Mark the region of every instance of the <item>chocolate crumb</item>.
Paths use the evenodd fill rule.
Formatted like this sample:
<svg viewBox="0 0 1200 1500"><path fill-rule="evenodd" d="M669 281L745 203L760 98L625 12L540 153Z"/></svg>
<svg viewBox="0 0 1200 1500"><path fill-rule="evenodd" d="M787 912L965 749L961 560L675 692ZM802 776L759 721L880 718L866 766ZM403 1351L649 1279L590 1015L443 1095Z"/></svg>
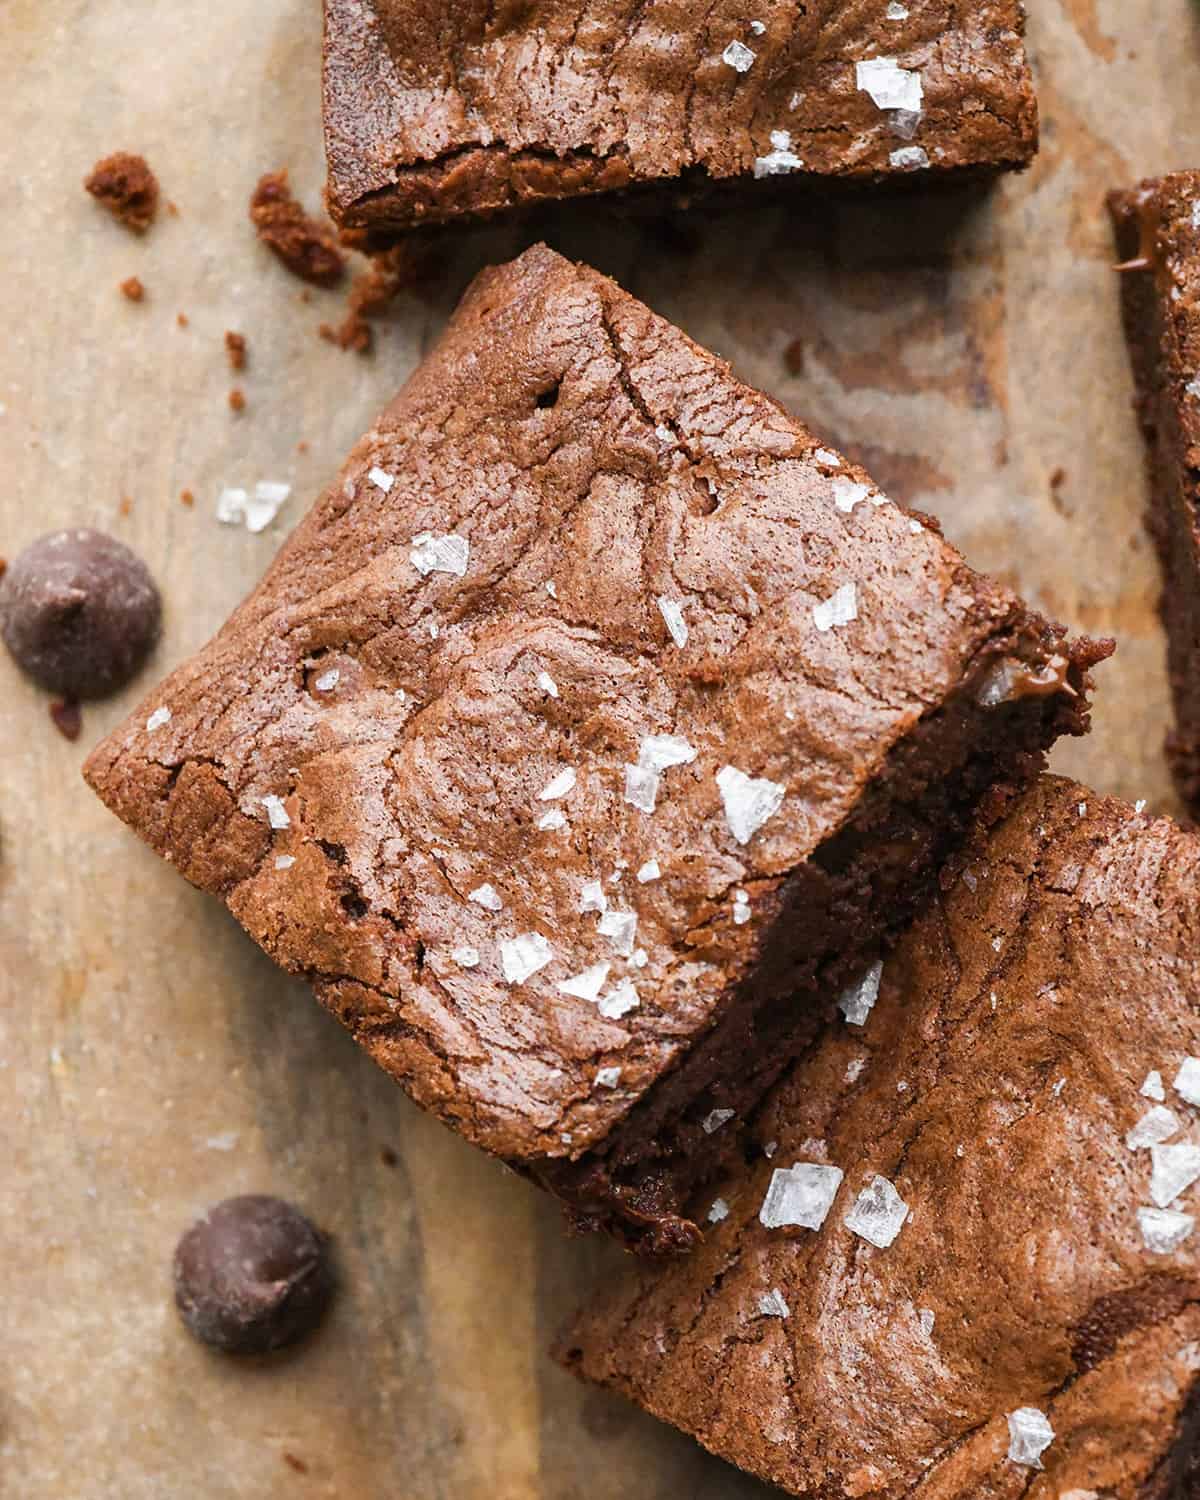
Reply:
<svg viewBox="0 0 1200 1500"><path fill-rule="evenodd" d="M143 284L137 276L131 276L119 284L119 289L126 298L133 302L141 302L145 295L145 289Z"/></svg>
<svg viewBox="0 0 1200 1500"><path fill-rule="evenodd" d="M82 727L82 720L80 707L77 701L70 699L56 699L49 704L49 712L51 719L62 735L69 741L75 741L79 738Z"/></svg>
<svg viewBox="0 0 1200 1500"><path fill-rule="evenodd" d="M234 387L229 391L228 398L228 404L233 411L239 413L245 409L246 403L246 399L243 391L239 387Z"/></svg>
<svg viewBox="0 0 1200 1500"><path fill-rule="evenodd" d="M187 328L189 325L189 320L187 315L182 311L177 313L176 321L178 326L181 328Z"/></svg>
<svg viewBox="0 0 1200 1500"><path fill-rule="evenodd" d="M156 177L142 156L119 151L98 161L84 183L86 190L128 228L137 233L143 233L153 221L157 207L159 187Z"/></svg>
<svg viewBox="0 0 1200 1500"><path fill-rule="evenodd" d="M1061 466L1057 466L1052 472L1049 479L1051 489L1058 489L1063 485L1067 477L1065 469Z"/></svg>
<svg viewBox="0 0 1200 1500"><path fill-rule="evenodd" d="M398 1164L398 1156L394 1149L389 1146L385 1145L380 1148L380 1159L383 1164L389 1168L394 1167Z"/></svg>
<svg viewBox="0 0 1200 1500"><path fill-rule="evenodd" d="M268 1195L243 1195L222 1201L194 1224L180 1239L174 1255L175 1302L187 1327L200 1341L231 1353L261 1353L290 1344L312 1330L323 1316L334 1286L326 1239L294 1206Z"/></svg>
<svg viewBox="0 0 1200 1500"><path fill-rule="evenodd" d="M290 193L287 170L261 177L250 200L249 212L259 238L294 275L321 286L334 286L345 273L345 259L337 245L331 228L308 216Z"/></svg>
<svg viewBox="0 0 1200 1500"><path fill-rule="evenodd" d="M297 1456L285 1450L282 1455L283 1461L292 1469L296 1472L302 1474L307 1474L310 1468L306 1462Z"/></svg>
<svg viewBox="0 0 1200 1500"><path fill-rule="evenodd" d="M120 516L127 517L131 514L133 506L132 498L128 496L122 496L118 506L118 512Z"/></svg>
<svg viewBox="0 0 1200 1500"><path fill-rule="evenodd" d="M783 360L788 373L794 376L803 375L805 366L804 347L803 342L799 337L789 343L784 351Z"/></svg>
<svg viewBox="0 0 1200 1500"><path fill-rule="evenodd" d="M355 278L350 290L346 317L340 325L322 324L318 330L319 336L343 349L365 354L371 351L374 334L369 321L381 318L401 291L429 283L444 264L439 235L412 237L372 257L371 269Z"/></svg>
<svg viewBox="0 0 1200 1500"><path fill-rule="evenodd" d="M228 329L224 335L224 341L230 366L234 371L241 371L246 367L247 357L247 342L244 335Z"/></svg>
<svg viewBox="0 0 1200 1500"><path fill-rule="evenodd" d="M189 508L194 507L195 497L191 490L184 488L180 494L180 503Z"/></svg>

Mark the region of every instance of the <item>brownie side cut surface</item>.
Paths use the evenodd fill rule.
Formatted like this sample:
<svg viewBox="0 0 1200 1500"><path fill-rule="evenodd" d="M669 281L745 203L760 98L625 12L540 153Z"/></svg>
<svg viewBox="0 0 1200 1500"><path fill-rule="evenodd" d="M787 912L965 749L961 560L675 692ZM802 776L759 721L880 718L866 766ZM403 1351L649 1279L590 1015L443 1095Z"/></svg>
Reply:
<svg viewBox="0 0 1200 1500"><path fill-rule="evenodd" d="M954 174L1025 166L1037 147L1037 111L1023 40L1024 14L1018 0L949 5L943 0L907 0L906 6L768 1L752 10L725 4L709 9L628 0L568 6L549 0L507 8L469 3L428 7L405 0L325 0L324 113L330 212L343 227L388 232L588 194L664 185L684 197L706 183L761 179L860 180Z"/></svg>
<svg viewBox="0 0 1200 1500"><path fill-rule="evenodd" d="M963 559L773 403L605 278L539 248L475 281L443 337L215 640L165 682L89 759L85 775L108 804L192 881L218 895L271 957L300 976L414 1098L473 1140L554 1188L587 1224L613 1226L652 1249L685 1246L697 1233L685 1207L690 1187L737 1141L738 1125L815 1026L814 987L847 982L897 930L976 811L995 815L1058 733L1084 728L1090 646L1072 644Z"/></svg>
<svg viewBox="0 0 1200 1500"><path fill-rule="evenodd" d="M1163 576L1161 612L1168 639L1168 668L1176 722L1167 744L1168 758L1180 793L1195 816L1200 816L1200 524L1196 513L1200 495L1200 172L1180 172L1109 196L1122 272L1122 310L1137 392L1138 415L1145 440L1150 493L1147 523L1157 549Z"/></svg>
<svg viewBox="0 0 1200 1500"><path fill-rule="evenodd" d="M1200 839L1066 781L1046 777L967 850L957 882L928 909L884 964L876 1004L859 1025L832 1018L819 1043L777 1086L754 1125L758 1159L715 1184L704 1247L660 1272L621 1274L579 1319L557 1352L581 1375L622 1392L729 1460L799 1496L995 1500L1026 1495L1130 1500L1185 1494L1200 1399L1200 1236L1194 1233L1200 1158L1200 938L1196 901Z"/></svg>

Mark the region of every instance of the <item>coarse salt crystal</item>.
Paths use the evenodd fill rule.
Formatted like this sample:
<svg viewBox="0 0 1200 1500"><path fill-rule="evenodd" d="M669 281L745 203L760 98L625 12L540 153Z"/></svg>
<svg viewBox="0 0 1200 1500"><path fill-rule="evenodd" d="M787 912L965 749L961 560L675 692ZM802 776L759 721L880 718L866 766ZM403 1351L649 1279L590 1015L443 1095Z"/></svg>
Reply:
<svg viewBox="0 0 1200 1500"><path fill-rule="evenodd" d="M579 903L579 911L584 914L590 911L605 912L607 908L607 898L600 881L593 880L584 884L581 891Z"/></svg>
<svg viewBox="0 0 1200 1500"><path fill-rule="evenodd" d="M631 961L635 967L640 969L646 967L648 960L648 952L643 948L636 948L631 957Z"/></svg>
<svg viewBox="0 0 1200 1500"><path fill-rule="evenodd" d="M536 681L540 689L549 697L557 699L560 694L556 683L549 673L543 670L538 673Z"/></svg>
<svg viewBox="0 0 1200 1500"><path fill-rule="evenodd" d="M834 477L832 485L834 502L837 509L844 513L851 513L855 505L868 499L870 492L870 486L841 475Z"/></svg>
<svg viewBox="0 0 1200 1500"><path fill-rule="evenodd" d="M744 890L739 890L734 893L732 916L735 925L743 925L751 920L751 909L748 897Z"/></svg>
<svg viewBox="0 0 1200 1500"><path fill-rule="evenodd" d="M559 992L594 1003L597 1000L607 981L611 966L609 962L603 960L577 974L557 983L556 988Z"/></svg>
<svg viewBox="0 0 1200 1500"><path fill-rule="evenodd" d="M877 1173L863 1190L844 1220L845 1225L854 1233L878 1248L885 1249L892 1244L909 1215L909 1208L892 1183Z"/></svg>
<svg viewBox="0 0 1200 1500"><path fill-rule="evenodd" d="M775 1169L759 1213L759 1220L765 1228L799 1227L818 1231L824 1224L844 1177L841 1168L814 1162L799 1162L788 1168Z"/></svg>
<svg viewBox="0 0 1200 1500"><path fill-rule="evenodd" d="M249 493L243 488L227 487L219 493L216 505L216 518L221 524L236 525L243 523Z"/></svg>
<svg viewBox="0 0 1200 1500"><path fill-rule="evenodd" d="M656 810L656 801L661 779L659 775L655 772L633 764L626 764L625 771L624 800L643 813L650 814Z"/></svg>
<svg viewBox="0 0 1200 1500"><path fill-rule="evenodd" d="M764 23L759 20L753 20L749 23L750 31L756 35L761 35L765 33L766 27Z"/></svg>
<svg viewBox="0 0 1200 1500"><path fill-rule="evenodd" d="M598 932L609 939L620 956L629 957L633 951L638 919L636 912L613 909L602 912L597 928Z"/></svg>
<svg viewBox="0 0 1200 1500"><path fill-rule="evenodd" d="M753 175L756 180L775 175L782 175L803 168L803 160L791 150L791 141L790 132L782 130L772 130L770 134L771 151L755 159L753 167Z"/></svg>
<svg viewBox="0 0 1200 1500"><path fill-rule="evenodd" d="M291 821L281 798L273 794L269 794L260 798L260 802L266 810L269 824L272 829L279 830L288 829Z"/></svg>
<svg viewBox="0 0 1200 1500"><path fill-rule="evenodd" d="M560 799L568 795L575 787L577 779L576 771L571 767L565 767L548 782L538 794L539 800L547 801Z"/></svg>
<svg viewBox="0 0 1200 1500"><path fill-rule="evenodd" d="M679 765L688 764L695 761L698 752L684 737L673 735L647 735L640 740L637 764L642 769L658 773Z"/></svg>
<svg viewBox="0 0 1200 1500"><path fill-rule="evenodd" d="M1189 1104L1200 1105L1200 1058L1189 1056L1184 1058L1173 1083L1173 1088Z"/></svg>
<svg viewBox="0 0 1200 1500"><path fill-rule="evenodd" d="M734 40L729 43L722 54L722 61L739 73L747 72L755 60L755 53L738 40Z"/></svg>
<svg viewBox="0 0 1200 1500"><path fill-rule="evenodd" d="M1161 1102L1165 1099L1165 1091L1160 1071L1152 1070L1147 1075L1139 1091L1141 1095Z"/></svg>
<svg viewBox="0 0 1200 1500"><path fill-rule="evenodd" d="M929 167L930 161L927 152L921 146L909 145L893 150L889 155L889 161L892 167L899 169L917 169Z"/></svg>
<svg viewBox="0 0 1200 1500"><path fill-rule="evenodd" d="M509 984L521 984L553 960L553 949L544 936L536 932L529 932L510 939L502 941L500 945L501 965L504 978Z"/></svg>
<svg viewBox="0 0 1200 1500"><path fill-rule="evenodd" d="M641 1001L633 982L623 978L608 994L598 1000L598 1009L605 1018L616 1019L636 1008Z"/></svg>
<svg viewBox="0 0 1200 1500"><path fill-rule="evenodd" d="M295 856L284 854L276 856L274 863L275 869L281 871L289 869L295 864Z"/></svg>
<svg viewBox="0 0 1200 1500"><path fill-rule="evenodd" d="M900 67L894 57L877 57L855 63L856 89L867 93L880 110L897 109L916 112L921 109L923 92L920 72Z"/></svg>
<svg viewBox="0 0 1200 1500"><path fill-rule="evenodd" d="M875 961L858 980L848 986L837 999L837 1006L842 1012L848 1024L859 1026L864 1025L878 997L883 966L882 961Z"/></svg>
<svg viewBox="0 0 1200 1500"><path fill-rule="evenodd" d="M898 0L890 0L885 10L885 17L890 20L897 21L907 19L909 12L907 7Z"/></svg>
<svg viewBox="0 0 1200 1500"><path fill-rule="evenodd" d="M595 1082L598 1086L613 1089L618 1086L622 1071L620 1067L613 1066L599 1069L595 1076Z"/></svg>
<svg viewBox="0 0 1200 1500"><path fill-rule="evenodd" d="M537 828L541 831L552 831L560 829L566 826L567 820L562 810L557 808L553 808L544 813L537 821Z"/></svg>
<svg viewBox="0 0 1200 1500"><path fill-rule="evenodd" d="M790 1313L789 1307L781 1292L777 1289L773 1289L759 1299L757 1304L760 1315L767 1317L786 1318Z"/></svg>
<svg viewBox="0 0 1200 1500"><path fill-rule="evenodd" d="M340 679L340 669L334 668L325 672L316 678L314 684L317 691L324 692L332 691L337 685Z"/></svg>
<svg viewBox="0 0 1200 1500"><path fill-rule="evenodd" d="M1023 1466L1041 1470L1044 1466L1041 1461L1041 1454L1052 1444L1055 1434L1045 1414L1039 1409L1025 1406L1008 1414L1009 1444L1007 1456L1010 1461Z"/></svg>
<svg viewBox="0 0 1200 1500"><path fill-rule="evenodd" d="M706 1115L701 1123L703 1131L707 1134L712 1134L730 1119L734 1118L736 1111L726 1108L715 1108Z"/></svg>
<svg viewBox="0 0 1200 1500"><path fill-rule="evenodd" d="M454 534L439 536L424 531L413 538L409 558L423 577L434 571L446 572L459 577L464 576L468 569L470 548L468 539Z"/></svg>
<svg viewBox="0 0 1200 1500"><path fill-rule="evenodd" d="M655 428L655 434L663 443L669 443L674 441L674 434L672 429L664 424L658 424Z"/></svg>
<svg viewBox="0 0 1200 1500"><path fill-rule="evenodd" d="M722 798L727 826L738 844L745 845L764 824L778 812L783 802L786 790L783 785L765 778L753 778L734 766L726 764L715 776Z"/></svg>
<svg viewBox="0 0 1200 1500"><path fill-rule="evenodd" d="M468 896L468 900L489 910L500 911L503 906L502 900L491 884L485 882L470 892Z"/></svg>
<svg viewBox="0 0 1200 1500"><path fill-rule="evenodd" d="M724 1220L729 1215L729 1205L723 1198L719 1197L713 1203L708 1211L707 1220L711 1223L718 1223Z"/></svg>
<svg viewBox="0 0 1200 1500"><path fill-rule="evenodd" d="M557 591L555 582L552 580L548 580L545 584L545 590L548 595L553 598L557 598Z"/></svg>
<svg viewBox="0 0 1200 1500"><path fill-rule="evenodd" d="M146 731L152 732L165 725L171 721L172 715L171 710L164 706L160 706L151 713L146 722Z"/></svg>
<svg viewBox="0 0 1200 1500"><path fill-rule="evenodd" d="M244 517L247 530L256 534L262 532L273 521L291 493L291 486L285 483L268 481L261 481L255 484L253 496L246 501L244 507Z"/></svg>
<svg viewBox="0 0 1200 1500"><path fill-rule="evenodd" d="M815 627L819 632L824 633L832 629L852 622L858 618L856 585L851 581L840 586L829 599L817 603L812 609L812 616Z"/></svg>
<svg viewBox="0 0 1200 1500"><path fill-rule="evenodd" d="M643 863L636 873L636 879L639 883L644 884L658 880L662 874L657 860L651 859Z"/></svg>
<svg viewBox="0 0 1200 1500"><path fill-rule="evenodd" d="M682 648L687 645L689 634L680 603L665 596L659 596L656 602L671 638L677 647Z"/></svg>
<svg viewBox="0 0 1200 1500"><path fill-rule="evenodd" d="M843 460L839 454L832 450L825 448L819 448L813 451L813 459L824 466L837 468L841 467Z"/></svg>
<svg viewBox="0 0 1200 1500"><path fill-rule="evenodd" d="M1200 1177L1200 1147L1187 1142L1170 1145L1157 1144L1151 1147L1152 1172L1150 1186L1150 1196L1156 1206L1166 1208Z"/></svg>
<svg viewBox="0 0 1200 1500"><path fill-rule="evenodd" d="M1177 1249L1193 1232L1195 1225L1195 1216L1164 1208L1139 1207L1136 1213L1146 1249L1156 1254L1168 1254Z"/></svg>
<svg viewBox="0 0 1200 1500"><path fill-rule="evenodd" d="M369 470L367 476L370 482L385 493L390 492L395 481L393 476L378 466L372 466Z"/></svg>
<svg viewBox="0 0 1200 1500"><path fill-rule="evenodd" d="M477 949L468 945L457 947L452 951L451 957L460 968L469 969L477 967L480 962L480 955Z"/></svg>
<svg viewBox="0 0 1200 1500"><path fill-rule="evenodd" d="M868 1057L859 1057L850 1060L847 1065L844 1077L844 1081L848 1083L856 1082L861 1075L868 1062Z"/></svg>
<svg viewBox="0 0 1200 1500"><path fill-rule="evenodd" d="M1135 814L1141 814L1145 809L1147 805L1146 799L1138 799L1134 805Z"/></svg>
<svg viewBox="0 0 1200 1500"><path fill-rule="evenodd" d="M1161 1105L1156 1105L1147 1111L1126 1135L1125 1142L1128 1149L1133 1150L1148 1148L1167 1140L1179 1130L1180 1122L1171 1110Z"/></svg>

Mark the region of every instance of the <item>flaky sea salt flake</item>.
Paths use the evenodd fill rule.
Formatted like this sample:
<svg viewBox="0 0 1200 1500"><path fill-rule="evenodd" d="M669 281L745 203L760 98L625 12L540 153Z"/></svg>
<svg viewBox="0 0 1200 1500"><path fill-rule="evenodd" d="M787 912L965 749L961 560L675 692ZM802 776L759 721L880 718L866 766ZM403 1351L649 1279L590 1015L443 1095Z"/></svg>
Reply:
<svg viewBox="0 0 1200 1500"><path fill-rule="evenodd" d="M616 1066L612 1066L599 1069L595 1076L595 1082L598 1086L613 1089L618 1086L622 1069Z"/></svg>
<svg viewBox="0 0 1200 1500"><path fill-rule="evenodd" d="M539 688L548 696L555 699L559 698L559 690L555 681L548 672L543 670L538 673L536 681Z"/></svg>
<svg viewBox="0 0 1200 1500"><path fill-rule="evenodd" d="M340 669L332 668L316 678L313 684L317 691L324 692L330 692L336 687L340 679Z"/></svg>
<svg viewBox="0 0 1200 1500"><path fill-rule="evenodd" d="M880 110L897 109L916 112L921 109L923 92L920 72L900 67L894 57L877 57L855 63L856 87L869 95Z"/></svg>
<svg viewBox="0 0 1200 1500"><path fill-rule="evenodd" d="M1155 1145L1151 1147L1152 1168L1149 1195L1157 1207L1166 1208L1200 1177L1200 1147L1185 1141L1170 1145Z"/></svg>
<svg viewBox="0 0 1200 1500"><path fill-rule="evenodd" d="M736 1111L726 1108L715 1108L708 1113L701 1122L703 1131L707 1134L712 1134L730 1119L734 1118Z"/></svg>
<svg viewBox="0 0 1200 1500"><path fill-rule="evenodd" d="M146 732L153 732L171 721L172 716L171 709L161 705L150 714L146 722Z"/></svg>
<svg viewBox="0 0 1200 1500"><path fill-rule="evenodd" d="M1147 1075L1139 1091L1142 1096L1161 1102L1165 1100L1165 1091L1160 1071L1152 1070Z"/></svg>
<svg viewBox="0 0 1200 1500"><path fill-rule="evenodd" d="M385 493L390 492L395 482L394 476L377 466L372 466L369 470L367 476L370 482Z"/></svg>
<svg viewBox="0 0 1200 1500"><path fill-rule="evenodd" d="M659 773L676 766L692 763L696 759L698 751L681 735L645 735L640 741L637 765L642 769Z"/></svg>
<svg viewBox="0 0 1200 1500"><path fill-rule="evenodd" d="M1052 1444L1055 1434L1046 1416L1040 1409L1032 1407L1022 1407L1008 1414L1009 1446L1006 1454L1010 1461L1023 1466L1040 1470L1044 1468L1040 1455Z"/></svg>
<svg viewBox="0 0 1200 1500"><path fill-rule="evenodd" d="M747 894L744 890L737 890L734 894L732 917L735 925L744 925L750 921L752 913Z"/></svg>
<svg viewBox="0 0 1200 1500"><path fill-rule="evenodd" d="M1173 1088L1187 1103L1200 1106L1200 1058L1189 1056L1184 1058L1173 1082Z"/></svg>
<svg viewBox="0 0 1200 1500"><path fill-rule="evenodd" d="M892 167L901 170L911 170L927 168L931 164L928 155L924 148L914 145L908 145L891 151L889 155L889 161Z"/></svg>
<svg viewBox="0 0 1200 1500"><path fill-rule="evenodd" d="M565 767L548 782L537 795L539 800L546 801L557 800L567 796L575 788L577 780L576 771L571 767Z"/></svg>
<svg viewBox="0 0 1200 1500"><path fill-rule="evenodd" d="M726 821L730 831L739 845L746 845L758 830L779 811L784 799L786 789L783 785L765 778L753 778L734 766L727 764L717 773L715 778L721 793Z"/></svg>
<svg viewBox="0 0 1200 1500"><path fill-rule="evenodd" d="M722 54L722 61L739 73L747 72L755 60L756 54L737 39L729 43Z"/></svg>
<svg viewBox="0 0 1200 1500"><path fill-rule="evenodd" d="M832 487L835 506L840 511L848 514L852 512L856 504L866 501L870 493L870 486L838 474L833 480Z"/></svg>
<svg viewBox="0 0 1200 1500"><path fill-rule="evenodd" d="M292 868L296 861L294 856L285 854L276 856L274 863L275 870L283 871Z"/></svg>
<svg viewBox="0 0 1200 1500"><path fill-rule="evenodd" d="M594 880L584 884L581 890L579 902L579 912L584 913L594 911L602 913L606 911L608 903L607 898L600 881Z"/></svg>
<svg viewBox="0 0 1200 1500"><path fill-rule="evenodd" d="M799 1162L788 1168L775 1169L759 1213L760 1223L768 1229L796 1226L818 1231L824 1224L844 1177L841 1168L814 1162Z"/></svg>
<svg viewBox="0 0 1200 1500"><path fill-rule="evenodd" d="M480 955L477 949L468 945L457 947L452 951L451 958L461 969L472 969L478 966L480 962Z"/></svg>
<svg viewBox="0 0 1200 1500"><path fill-rule="evenodd" d="M1164 1208L1139 1207L1136 1213L1146 1249L1155 1254L1170 1254L1191 1236L1195 1226L1195 1219L1193 1215Z"/></svg>
<svg viewBox="0 0 1200 1500"><path fill-rule="evenodd" d="M1169 1109L1161 1105L1155 1105L1141 1117L1125 1136L1125 1143L1128 1149L1133 1150L1148 1148L1166 1141L1180 1129L1180 1123L1176 1115Z"/></svg>
<svg viewBox="0 0 1200 1500"><path fill-rule="evenodd" d="M688 628L683 616L682 607L679 602L665 596L659 596L656 602L674 644L681 649L687 645L689 636Z"/></svg>
<svg viewBox="0 0 1200 1500"><path fill-rule="evenodd" d="M708 1222L715 1224L720 1222L727 1218L729 1213L729 1205L723 1198L717 1197L711 1206L707 1215Z"/></svg>
<svg viewBox="0 0 1200 1500"><path fill-rule="evenodd" d="M291 493L291 485L281 482L261 481L255 484L252 497L247 499L244 506L245 525L248 531L256 534L262 532L276 517Z"/></svg>
<svg viewBox="0 0 1200 1500"><path fill-rule="evenodd" d="M591 1002L596 1002L607 981L611 966L609 962L603 961L589 967L577 974L557 983L555 988L561 993Z"/></svg>
<svg viewBox="0 0 1200 1500"><path fill-rule="evenodd" d="M860 1237L880 1249L886 1249L893 1243L909 1215L909 1208L892 1183L877 1173L862 1191L844 1221L847 1228Z"/></svg>
<svg viewBox="0 0 1200 1500"><path fill-rule="evenodd" d="M566 826L567 820L562 810L557 808L551 808L537 820L537 828L541 831L552 831L560 829Z"/></svg>
<svg viewBox="0 0 1200 1500"><path fill-rule="evenodd" d="M291 821L281 798L274 794L268 794L259 799L266 811L270 828L277 830L282 830L290 827Z"/></svg>
<svg viewBox="0 0 1200 1500"><path fill-rule="evenodd" d="M544 936L536 932L529 932L510 939L502 941L500 945L501 965L504 978L510 984L521 984L553 960L553 949Z"/></svg>
<svg viewBox="0 0 1200 1500"><path fill-rule="evenodd" d="M777 1289L773 1289L759 1299L757 1306L760 1315L765 1317L786 1318L790 1315L790 1309L782 1293Z"/></svg>
<svg viewBox="0 0 1200 1500"><path fill-rule="evenodd" d="M657 773L634 764L625 764L624 801L646 814L651 814L655 811L661 779Z"/></svg>
<svg viewBox="0 0 1200 1500"><path fill-rule="evenodd" d="M221 524L232 525L240 525L244 519L248 493L244 488L226 487L219 493L215 509L216 518Z"/></svg>
<svg viewBox="0 0 1200 1500"><path fill-rule="evenodd" d="M658 880L661 876L661 870L657 860L652 858L643 863L636 872L636 879L641 885Z"/></svg>
<svg viewBox="0 0 1200 1500"><path fill-rule="evenodd" d="M614 909L603 911L597 926L598 932L609 939L619 956L629 957L633 951L638 919L636 912Z"/></svg>
<svg viewBox="0 0 1200 1500"><path fill-rule="evenodd" d="M819 632L824 633L832 629L855 621L858 617L856 585L851 581L840 586L829 599L820 602L813 606L812 616L815 627Z"/></svg>
<svg viewBox="0 0 1200 1500"><path fill-rule="evenodd" d="M503 902L499 895L491 884L485 882L470 892L468 896L468 900L489 910L498 912L503 908Z"/></svg>
<svg viewBox="0 0 1200 1500"><path fill-rule="evenodd" d="M863 1026L876 1002L879 991L883 966L882 961L876 960L858 980L848 986L837 999L837 1005L850 1025Z"/></svg>
<svg viewBox="0 0 1200 1500"><path fill-rule="evenodd" d="M466 574L469 564L469 539L453 534L438 536L427 531L413 537L409 559L423 577L436 570L461 577Z"/></svg>
<svg viewBox="0 0 1200 1500"><path fill-rule="evenodd" d="M640 1000L637 990L631 981L624 979L598 1001L598 1009L601 1015L611 1019L617 1019L639 1006Z"/></svg>

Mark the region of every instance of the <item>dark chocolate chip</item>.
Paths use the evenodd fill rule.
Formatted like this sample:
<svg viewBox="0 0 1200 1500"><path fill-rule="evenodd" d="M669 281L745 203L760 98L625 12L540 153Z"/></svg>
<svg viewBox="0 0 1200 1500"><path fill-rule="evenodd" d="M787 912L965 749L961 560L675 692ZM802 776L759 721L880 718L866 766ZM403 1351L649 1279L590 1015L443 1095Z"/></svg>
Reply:
<svg viewBox="0 0 1200 1500"><path fill-rule="evenodd" d="M195 1223L180 1240L174 1255L175 1302L188 1328L202 1342L232 1353L262 1353L292 1343L314 1328L324 1313L334 1285L327 1240L294 1206L267 1195L245 1195L224 1200Z"/></svg>
<svg viewBox="0 0 1200 1500"><path fill-rule="evenodd" d="M122 543L95 530L77 528L49 534L32 543L9 567L0 582L0 633L19 667L44 688L73 701L105 697L125 685L141 667L158 638L161 616L160 594L143 562Z"/></svg>

